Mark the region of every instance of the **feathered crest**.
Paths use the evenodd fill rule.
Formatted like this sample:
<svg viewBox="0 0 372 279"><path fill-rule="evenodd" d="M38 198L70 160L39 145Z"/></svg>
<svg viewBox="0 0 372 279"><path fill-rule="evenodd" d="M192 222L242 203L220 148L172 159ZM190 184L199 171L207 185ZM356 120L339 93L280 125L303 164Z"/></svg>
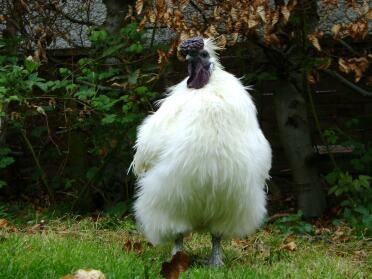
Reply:
<svg viewBox="0 0 372 279"><path fill-rule="evenodd" d="M212 59L213 57L213 61L215 64L215 66L222 68L222 66L220 63L219 57L217 51L220 51L222 48L218 46L216 40L213 38L206 38L202 41L204 41L204 48L209 54Z"/></svg>
<svg viewBox="0 0 372 279"><path fill-rule="evenodd" d="M217 39L211 38L204 38L197 36L199 37L188 38L190 39L185 40L180 44L178 48L178 52L184 57L185 57L187 52L191 49L203 49L207 51L212 59L212 61L215 65L216 66L222 68L222 65L220 64L219 57L217 51L221 50L222 49L218 44Z"/></svg>

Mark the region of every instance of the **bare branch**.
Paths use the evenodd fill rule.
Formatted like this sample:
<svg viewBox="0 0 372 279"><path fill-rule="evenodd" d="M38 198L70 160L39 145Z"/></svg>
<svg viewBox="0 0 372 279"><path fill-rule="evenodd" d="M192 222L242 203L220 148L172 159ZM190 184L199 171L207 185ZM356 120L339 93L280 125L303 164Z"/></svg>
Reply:
<svg viewBox="0 0 372 279"><path fill-rule="evenodd" d="M358 86L352 82L351 82L338 73L334 71L327 69L323 69L324 72L333 77L337 79L342 83L347 86L351 89L359 93L364 96L372 97L372 92L366 90Z"/></svg>
<svg viewBox="0 0 372 279"><path fill-rule="evenodd" d="M75 81L80 84L85 85L96 88L102 91L113 91L124 92L124 90L122 89L115 88L108 86L99 85L85 81L79 80L81 81Z"/></svg>
<svg viewBox="0 0 372 279"><path fill-rule="evenodd" d="M348 43L341 39L336 40L339 42L352 53L355 55L360 56L360 54L351 47Z"/></svg>

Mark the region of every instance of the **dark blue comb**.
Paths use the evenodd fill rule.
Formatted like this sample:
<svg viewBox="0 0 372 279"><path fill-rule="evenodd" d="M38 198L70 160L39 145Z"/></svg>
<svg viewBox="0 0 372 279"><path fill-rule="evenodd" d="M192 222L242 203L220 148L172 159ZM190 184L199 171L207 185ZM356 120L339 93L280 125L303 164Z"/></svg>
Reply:
<svg viewBox="0 0 372 279"><path fill-rule="evenodd" d="M182 42L179 48L180 51L183 56L186 56L188 53L189 52L193 50L199 50L204 48L204 42L202 37L198 36L199 37L194 37L186 40Z"/></svg>

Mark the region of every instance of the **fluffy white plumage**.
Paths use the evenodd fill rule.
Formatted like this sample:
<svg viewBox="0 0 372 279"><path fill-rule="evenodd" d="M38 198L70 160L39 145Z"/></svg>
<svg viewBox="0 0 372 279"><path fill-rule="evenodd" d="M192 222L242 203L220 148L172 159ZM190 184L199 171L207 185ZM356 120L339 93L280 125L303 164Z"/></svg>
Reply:
<svg viewBox="0 0 372 279"><path fill-rule="evenodd" d="M254 231L261 223L266 213L266 201L265 182L269 177L269 170L271 166L271 149L261 130L257 119L255 106L247 90L235 76L223 70L215 52L217 48L211 40L204 39L204 48L210 54L210 61L215 65L208 83L201 89L187 88L186 79L170 89L165 99L161 100L159 109L153 114L147 117L139 128L133 167L134 171L138 176L138 192L135 207L136 218L146 236L154 245L175 239L176 235L198 230L204 230L226 238L238 236L242 237Z"/></svg>

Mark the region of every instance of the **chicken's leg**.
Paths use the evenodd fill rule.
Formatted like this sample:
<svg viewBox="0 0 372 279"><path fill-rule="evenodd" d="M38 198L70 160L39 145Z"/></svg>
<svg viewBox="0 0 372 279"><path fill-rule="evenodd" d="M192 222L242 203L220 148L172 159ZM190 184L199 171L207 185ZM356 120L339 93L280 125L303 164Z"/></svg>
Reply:
<svg viewBox="0 0 372 279"><path fill-rule="evenodd" d="M174 255L179 251L183 251L183 234L178 234L175 240L174 246L172 250L172 255Z"/></svg>
<svg viewBox="0 0 372 279"><path fill-rule="evenodd" d="M221 238L221 236L219 236L212 234L212 252L210 258L208 262L208 265L212 267L220 267L224 265L223 261L222 260Z"/></svg>

